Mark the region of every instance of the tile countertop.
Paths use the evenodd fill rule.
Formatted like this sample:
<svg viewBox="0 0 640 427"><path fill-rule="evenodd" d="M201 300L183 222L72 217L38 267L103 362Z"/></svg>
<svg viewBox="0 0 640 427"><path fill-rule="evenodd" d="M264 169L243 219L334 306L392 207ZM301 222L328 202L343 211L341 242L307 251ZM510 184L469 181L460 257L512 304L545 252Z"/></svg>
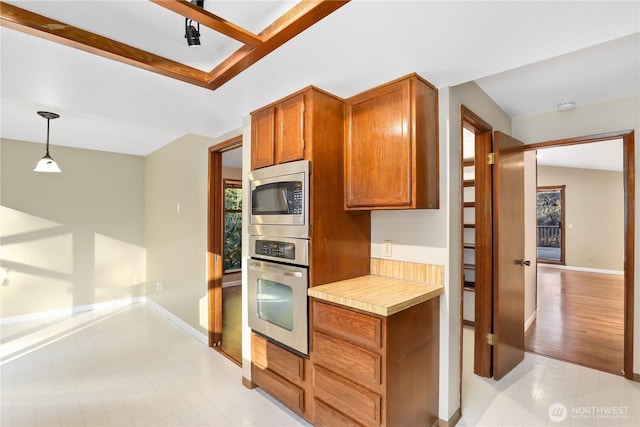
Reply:
<svg viewBox="0 0 640 427"><path fill-rule="evenodd" d="M368 275L313 287L308 289L308 295L317 299L326 301L384 316L389 316L405 309L441 295L445 288L441 285L426 284L382 276Z"/></svg>

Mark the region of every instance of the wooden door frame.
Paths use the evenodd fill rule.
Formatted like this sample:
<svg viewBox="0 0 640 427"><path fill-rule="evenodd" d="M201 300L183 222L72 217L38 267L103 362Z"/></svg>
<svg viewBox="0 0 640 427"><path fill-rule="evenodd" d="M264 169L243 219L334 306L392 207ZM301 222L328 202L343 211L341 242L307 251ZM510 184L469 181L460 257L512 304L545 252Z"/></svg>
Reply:
<svg viewBox="0 0 640 427"><path fill-rule="evenodd" d="M462 136L464 127L470 130L475 134L475 197L476 251L475 289L474 368L474 373L480 376L487 377L492 377L492 349L486 340L486 335L493 332L491 310L493 298L492 281L492 245L491 236L492 210L491 193L482 194L483 189L491 188L492 182L491 168L486 161L487 156L491 151L493 127L462 104L461 105L460 135ZM463 323L463 298L461 298L461 338ZM461 272L461 292L464 292L464 271ZM464 267L464 253L461 249L461 271ZM460 356L461 372L463 352L461 350ZM478 286L479 282L489 284L484 286Z"/></svg>
<svg viewBox="0 0 640 427"><path fill-rule="evenodd" d="M566 245L565 243L566 239L565 228L565 195L566 185L537 186L537 181L536 184L536 199L539 192L549 192L555 190L559 191L561 196L561 225L560 223L561 247L560 259L559 261L544 259L540 259L537 255L537 234L536 237L536 257L537 263L541 262L547 264L566 265L565 252Z"/></svg>
<svg viewBox="0 0 640 427"><path fill-rule="evenodd" d="M224 227L224 180L222 174L222 157L224 152L242 147L242 134L209 148L208 159L208 180L207 191L208 195L207 210L207 291L208 313L209 346L218 349L222 339L222 277L224 273L224 250L223 239L217 237L222 236Z"/></svg>
<svg viewBox="0 0 640 427"><path fill-rule="evenodd" d="M574 145L618 139L623 139L623 170L624 192L624 227L625 233L624 254L624 317L624 349L623 374L626 379L634 380L633 367L633 353L634 291L634 267L635 201L635 163L634 130L619 131L543 142L525 145L525 151L554 147ZM634 379L640 382L640 377Z"/></svg>

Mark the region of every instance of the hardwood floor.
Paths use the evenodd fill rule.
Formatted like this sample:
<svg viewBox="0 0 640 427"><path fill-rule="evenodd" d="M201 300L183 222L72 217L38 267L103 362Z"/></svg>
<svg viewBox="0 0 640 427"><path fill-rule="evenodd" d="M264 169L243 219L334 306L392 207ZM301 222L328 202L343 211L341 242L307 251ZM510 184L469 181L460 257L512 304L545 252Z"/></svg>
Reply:
<svg viewBox="0 0 640 427"><path fill-rule="evenodd" d="M624 276L546 268L538 268L537 318L525 335L525 350L607 372L622 375L623 367Z"/></svg>
<svg viewBox="0 0 640 427"><path fill-rule="evenodd" d="M242 287L238 285L223 288L223 294L222 321L223 323L221 351L239 364L242 364L242 341L241 310L241 297Z"/></svg>

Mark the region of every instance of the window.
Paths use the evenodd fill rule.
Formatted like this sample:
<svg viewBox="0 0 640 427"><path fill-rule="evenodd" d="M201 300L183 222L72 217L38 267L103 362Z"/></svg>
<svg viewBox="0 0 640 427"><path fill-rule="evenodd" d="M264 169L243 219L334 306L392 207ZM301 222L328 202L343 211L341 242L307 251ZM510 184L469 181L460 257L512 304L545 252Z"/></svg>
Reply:
<svg viewBox="0 0 640 427"><path fill-rule="evenodd" d="M562 186L542 187L538 187L537 194L537 257L539 261L550 263L564 264L564 230L563 226L564 218L564 192L565 188L563 184Z"/></svg>
<svg viewBox="0 0 640 427"><path fill-rule="evenodd" d="M241 248L242 226L242 185L241 181L224 179L224 195L225 199L224 204L224 269L225 273L235 272L241 270Z"/></svg>

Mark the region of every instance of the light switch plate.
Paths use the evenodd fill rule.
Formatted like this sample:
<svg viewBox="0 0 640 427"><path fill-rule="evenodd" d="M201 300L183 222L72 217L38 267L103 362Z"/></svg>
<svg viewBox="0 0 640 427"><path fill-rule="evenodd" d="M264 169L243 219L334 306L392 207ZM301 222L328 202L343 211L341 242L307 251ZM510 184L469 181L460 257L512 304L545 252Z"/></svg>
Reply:
<svg viewBox="0 0 640 427"><path fill-rule="evenodd" d="M392 255L392 241L390 240L385 240L383 246L383 256L387 257L391 257Z"/></svg>

